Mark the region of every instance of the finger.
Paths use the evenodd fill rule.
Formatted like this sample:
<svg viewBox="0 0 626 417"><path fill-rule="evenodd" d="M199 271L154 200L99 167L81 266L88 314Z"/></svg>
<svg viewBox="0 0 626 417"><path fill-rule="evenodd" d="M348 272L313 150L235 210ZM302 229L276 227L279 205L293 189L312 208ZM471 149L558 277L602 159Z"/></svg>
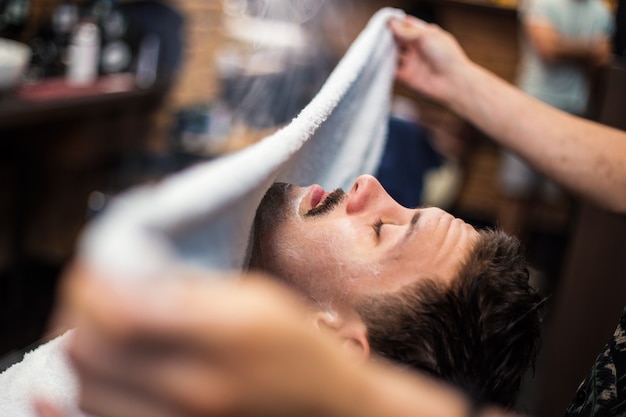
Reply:
<svg viewBox="0 0 626 417"><path fill-rule="evenodd" d="M123 281L107 275L85 262L78 260L65 273L60 289L58 306L54 316L54 324L75 328L84 325L97 325L112 334L121 337L133 332L136 319L143 316L157 320L182 316L179 314L172 315L171 310L183 308L185 301L185 283L190 280L190 273L183 273L171 279L161 277L148 280L135 280L131 279Z"/></svg>
<svg viewBox="0 0 626 417"><path fill-rule="evenodd" d="M397 41L408 42L418 38L428 26L428 23L413 16L407 15L405 18L401 19L394 18L389 21L389 26L393 33Z"/></svg>
<svg viewBox="0 0 626 417"><path fill-rule="evenodd" d="M87 281L78 287L77 303L86 303L82 307L90 317L92 325L78 330L70 345L69 353L77 368L81 381L106 380L115 385L130 387L135 391L149 394L151 398L160 398L184 410L192 410L192 415L201 415L200 411L215 413L236 408L238 391L233 382L237 376L235 358L245 358L251 354L245 350L250 341L267 339L259 349L267 349L281 343L282 338L302 335L302 321L296 318L305 314L291 296L264 282L248 282L244 285L212 285L196 280L190 280L169 286L158 283L142 293L142 299L127 293L118 293L96 281ZM107 406L97 402L102 395L91 395L85 405ZM282 331L274 338L274 326L278 326ZM149 348L147 355L133 343L139 341L139 348ZM108 332L99 327L109 327L117 330ZM181 343L190 345L191 349L183 349ZM219 365L232 372L221 372ZM156 342L156 350L152 350L152 341ZM252 357L259 357L257 352L252 352ZM145 298L151 301L142 303Z"/></svg>
<svg viewBox="0 0 626 417"><path fill-rule="evenodd" d="M115 303L109 300L105 302L99 293L98 319L102 324L116 331L113 336L130 340L144 337L149 340L174 341L205 347L228 345L238 338L245 337L245 330L250 328L259 329L259 315L263 316L265 322L276 320L279 324L288 321L291 326L295 323L300 327L299 319L305 316L303 305L291 294L277 284L258 279L249 279L244 283L212 283L202 279L178 279L164 282L159 282L134 292L128 291L111 295Z"/></svg>
<svg viewBox="0 0 626 417"><path fill-rule="evenodd" d="M188 415L174 407L160 398L151 396L120 384L114 384L94 378L82 379L79 405L81 410L91 415L96 415L100 417L188 417Z"/></svg>
<svg viewBox="0 0 626 417"><path fill-rule="evenodd" d="M235 396L238 391L233 382L232 375L222 371L223 367L228 365L223 362L217 363L205 355L193 355L187 350L164 356L154 356L154 351L145 356L143 350L129 351L119 351L112 355L108 352L103 356L101 351L91 350L77 354L74 350L72 355L81 383L90 389L86 391L87 404L92 404L92 400L99 400L99 391L105 389L110 393L114 391L114 387L126 393L129 398L136 396L139 401L142 397L157 398L162 402L169 404L176 409L184 411L192 415L208 415L219 414L225 410L233 410L237 403Z"/></svg>
<svg viewBox="0 0 626 417"><path fill-rule="evenodd" d="M186 315L179 314L185 307L189 297L181 287L185 287L185 283L171 281L155 280L148 283L122 283L104 276L85 264L78 263L68 272L61 289L61 305L56 315L56 322L70 327L96 327L99 331L119 339L127 338L135 334L138 327L144 326L148 323L160 323L161 328Z"/></svg>
<svg viewBox="0 0 626 417"><path fill-rule="evenodd" d="M77 306L74 304L77 300L73 297L75 293L73 286L77 285L76 281L82 278L83 271L79 262L72 262L63 272L60 282L57 288L57 299L52 312L52 316L48 326L51 328L76 328L75 316L74 312Z"/></svg>
<svg viewBox="0 0 626 417"><path fill-rule="evenodd" d="M146 378L142 380L141 389L145 390L155 397L162 398L176 407L191 415L218 415L235 413L237 408L243 405L238 399L238 393L242 388L235 381L238 376L236 370L230 369L226 371L221 370L224 364L202 363L191 361L184 362L170 362L151 367L146 367L138 372L144 372Z"/></svg>
<svg viewBox="0 0 626 417"><path fill-rule="evenodd" d="M273 329L267 323L284 324L284 330L300 330L305 315L301 305L291 298L265 283L248 283L239 286L209 285L197 281L179 284L174 286L154 285L152 289L142 293L153 301L141 303L135 296L111 291L107 286L95 281L87 281L78 287L77 303L85 303L85 307L79 307L89 319L86 325L77 331L69 346L70 356L80 363L81 358L87 361L91 358L100 363L97 359L138 344L147 348L153 342L158 354L163 347L172 350L187 348L191 352L228 351L228 346L241 346L242 340Z"/></svg>
<svg viewBox="0 0 626 417"><path fill-rule="evenodd" d="M51 324L57 327L75 328L92 322L109 324L105 327L111 331L121 330L125 327L124 316L126 312L123 304L116 306L115 300L119 298L123 293L132 291L132 287L128 284L125 289L120 288L120 284L110 282L112 278L103 275L84 262L76 261L65 271L59 290L58 300Z"/></svg>
<svg viewBox="0 0 626 417"><path fill-rule="evenodd" d="M424 28L428 26L428 22L427 22L412 15L407 15L404 20L403 23L408 26L411 26L417 28Z"/></svg>

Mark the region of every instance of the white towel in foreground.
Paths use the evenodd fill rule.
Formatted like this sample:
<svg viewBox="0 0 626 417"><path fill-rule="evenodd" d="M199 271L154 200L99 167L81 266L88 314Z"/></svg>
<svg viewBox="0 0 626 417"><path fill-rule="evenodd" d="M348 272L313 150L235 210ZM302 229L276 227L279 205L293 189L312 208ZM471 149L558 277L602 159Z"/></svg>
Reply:
<svg viewBox="0 0 626 417"><path fill-rule="evenodd" d="M153 186L136 189L118 198L99 219L86 229L79 248L80 257L91 265L121 280L148 278L181 265L209 270L238 270L243 266L250 231L256 209L265 192L274 181L283 181L301 185L320 184L326 189L350 188L357 175L375 172L384 147L395 63L395 48L391 34L386 25L390 17L404 15L400 10L385 8L375 14L334 70L317 95L288 126L242 151L187 170ZM34 417L31 399L34 393L47 396L75 410L76 381L65 359L63 346L71 335L67 334L42 346L0 375L0 416Z"/></svg>

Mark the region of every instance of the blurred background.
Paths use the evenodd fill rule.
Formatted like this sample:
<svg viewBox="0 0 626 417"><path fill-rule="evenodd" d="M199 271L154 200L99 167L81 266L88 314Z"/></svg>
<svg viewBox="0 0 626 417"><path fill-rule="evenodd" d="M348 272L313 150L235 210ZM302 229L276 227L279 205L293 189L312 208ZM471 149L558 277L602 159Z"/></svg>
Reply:
<svg viewBox="0 0 626 417"><path fill-rule="evenodd" d="M286 124L307 104L372 14L383 6L395 6L453 32L472 59L507 80L515 83L520 53L520 26L517 0L75 0L0 0L0 317L0 370L20 359L24 352L45 337L58 277L72 257L81 230L116 195L132 186L148 183L196 163L242 149ZM538 367L525 384L520 406L538 416L561 415L571 396L615 326L626 299L626 222L624 217L598 210L563 192L552 198L537 199L526 211L524 230L514 230L525 243L533 267L532 280L547 298L544 342ZM478 226L497 226L504 199L497 182L501 151L490 139L447 110L396 87L393 102L394 116L417 128L433 157L412 175L420 175L419 203L439 206ZM613 62L595 78L587 117L625 130L626 120L623 1L606 1L617 21Z"/></svg>

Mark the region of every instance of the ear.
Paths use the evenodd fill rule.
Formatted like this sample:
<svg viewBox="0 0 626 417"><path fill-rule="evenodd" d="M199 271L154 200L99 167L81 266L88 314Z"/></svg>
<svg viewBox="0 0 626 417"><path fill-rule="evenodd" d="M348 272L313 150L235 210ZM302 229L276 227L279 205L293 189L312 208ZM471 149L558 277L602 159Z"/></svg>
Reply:
<svg viewBox="0 0 626 417"><path fill-rule="evenodd" d="M338 338L344 351L350 356L360 361L365 361L369 359L370 355L370 347L367 338L367 328L358 316L352 316L345 318L333 312L325 312L319 311L314 314L314 324L316 328L325 333L330 333Z"/></svg>

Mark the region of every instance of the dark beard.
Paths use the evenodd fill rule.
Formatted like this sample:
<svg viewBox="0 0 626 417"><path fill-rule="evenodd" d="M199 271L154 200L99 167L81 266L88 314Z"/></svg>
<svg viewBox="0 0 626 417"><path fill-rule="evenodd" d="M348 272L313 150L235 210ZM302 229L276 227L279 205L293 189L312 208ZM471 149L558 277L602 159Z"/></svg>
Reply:
<svg viewBox="0 0 626 417"><path fill-rule="evenodd" d="M330 212L342 202L345 196L345 192L341 189L336 189L329 194L323 201L320 205L308 211L305 215L305 217L316 217L324 215Z"/></svg>
<svg viewBox="0 0 626 417"><path fill-rule="evenodd" d="M249 269L255 269L272 273L267 267L267 262L272 255L264 252L267 240L271 233L286 217L286 209L288 202L288 197L291 184L285 183L273 183L264 196L257 209L253 223L252 238L252 243L248 265Z"/></svg>
<svg viewBox="0 0 626 417"><path fill-rule="evenodd" d="M249 269L256 269L271 273L275 272L269 267L273 256L273 253L264 253L268 245L268 241L271 237L272 232L286 219L287 213L287 207L289 203L289 195L291 188L291 184L285 183L273 183L264 196L257 209L253 225L251 245L248 265ZM304 217L313 217L322 216L330 212L342 202L345 197L344 191L340 189L336 189L327 196L321 204L307 212Z"/></svg>

